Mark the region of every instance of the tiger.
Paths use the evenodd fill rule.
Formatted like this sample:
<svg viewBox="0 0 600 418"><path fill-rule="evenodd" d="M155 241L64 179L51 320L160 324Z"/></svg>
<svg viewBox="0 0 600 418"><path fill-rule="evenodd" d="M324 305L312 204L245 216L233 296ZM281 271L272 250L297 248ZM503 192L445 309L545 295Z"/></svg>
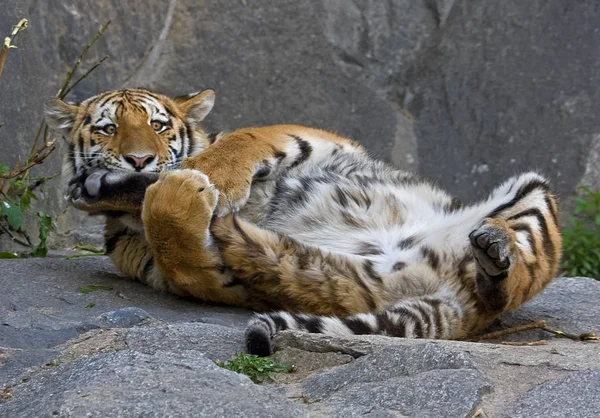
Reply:
<svg viewBox="0 0 600 418"><path fill-rule="evenodd" d="M244 335L247 352L261 356L273 354L275 336L284 329L339 336L378 334L394 337L440 339L459 339L481 332L503 313L515 309L539 293L556 275L561 253L558 201L545 177L535 172L521 173L504 181L479 202L465 205L431 182L371 157L357 141L327 131L293 124L244 128L230 132L208 133L201 123L214 106L215 94L211 89L180 97L169 97L146 89L126 89L105 92L75 104L51 98L44 106L48 126L69 143L63 166L68 203L91 214L106 214L105 237L106 253L122 273L156 289L209 302L255 310Z"/></svg>

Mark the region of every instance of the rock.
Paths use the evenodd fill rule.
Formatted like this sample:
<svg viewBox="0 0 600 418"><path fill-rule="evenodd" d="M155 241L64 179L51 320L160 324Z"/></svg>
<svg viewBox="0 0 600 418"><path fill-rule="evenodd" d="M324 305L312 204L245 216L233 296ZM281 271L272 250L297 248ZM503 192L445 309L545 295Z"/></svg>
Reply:
<svg viewBox="0 0 600 418"><path fill-rule="evenodd" d="M244 330L236 329L215 325L196 323L181 323L162 327L142 328L133 329L127 334L126 341L127 346L142 352L151 354L160 350L177 352L188 350L192 350L202 353L211 360L227 360L231 358L238 352L244 352Z"/></svg>
<svg viewBox="0 0 600 418"><path fill-rule="evenodd" d="M482 399L480 398L492 388L484 376L475 370L438 370L419 373L418 375L391 379L363 384L356 384L335 394L325 402L325 407L331 412L331 416L337 418L371 416L369 414L378 413L374 416L388 416L392 417L403 416L428 418L433 416L456 417L471 417Z"/></svg>
<svg viewBox="0 0 600 418"><path fill-rule="evenodd" d="M544 418L559 418L569 416L584 418L594 418L600 416L600 370L572 373L563 378L551 380L537 387L524 395L518 400L516 408L507 415L511 417Z"/></svg>
<svg viewBox="0 0 600 418"><path fill-rule="evenodd" d="M434 343L427 343L413 346L389 347L361 357L350 364L340 367L332 371L309 378L303 382L304 393L310 400L319 401L329 397L334 393L350 385L374 382L382 382L400 376L409 376L438 369L473 369L474 365L470 359L462 353L454 352Z"/></svg>
<svg viewBox="0 0 600 418"><path fill-rule="evenodd" d="M4 144L3 163L13 163L29 149L41 120L43 100L55 94L79 52L105 20L113 20L106 34L94 45L80 68L85 71L106 54L111 58L76 87L69 98L76 101L108 89L143 85L171 94L182 94L211 86L217 92L217 103L206 124L210 129L229 129L277 123L300 123L341 132L362 142L375 156L434 179L464 200L479 199L504 178L523 170L539 169L547 174L563 198L570 196L580 181L597 188L600 184L595 162L600 160L596 117L600 109L600 94L597 29L600 12L593 0L573 1L485 2L474 0L397 0L393 2L326 0L237 1L149 0L140 7L100 0L91 8L73 1L54 7L31 0L7 0L0 21L4 34L23 16L30 18L30 27L17 38L18 49L10 51L0 86ZM58 216L54 245L64 247L79 240L98 242L100 217L89 218L72 209L65 212L58 180L53 180L45 193L46 211ZM65 148L59 140L59 150L45 162L40 174L57 173ZM31 236L37 236L34 209L25 222ZM7 248L12 244L4 239L0 245Z"/></svg>
<svg viewBox="0 0 600 418"><path fill-rule="evenodd" d="M490 384L485 376L475 369L474 363L463 352L455 352L435 342L416 345L384 348L362 357L349 364L328 372L322 373L301 382L304 394L310 402L324 401L318 409L324 408L330 410L333 417L359 417L371 412L399 414L403 416L428 417L435 416L462 417L473 411L480 402L482 395L491 389Z"/></svg>
<svg viewBox="0 0 600 418"><path fill-rule="evenodd" d="M0 415L15 417L49 416L70 417L129 417L133 416L156 417L166 416L181 417L308 417L301 406L254 384L246 377L220 368L201 354L193 351L183 351L178 353L158 351L152 355L129 351L120 352L84 358L45 371L33 381L15 387L13 391L14 400L0 406Z"/></svg>
<svg viewBox="0 0 600 418"><path fill-rule="evenodd" d="M109 312L103 314L98 317L98 323L100 327L107 328L118 328L129 327L143 323L151 318L149 314L145 310L135 307L128 307Z"/></svg>
<svg viewBox="0 0 600 418"><path fill-rule="evenodd" d="M213 360L228 360L244 348L244 325L250 313L238 308L211 306L155 292L143 285L120 278L104 256L74 260L50 259L0 260L0 289L0 334L0 416L50 416L55 411L61 416L185 416L242 416L288 416L343 417L454 416L461 417L484 416L596 416L599 342L579 342L555 338L547 332L514 334L486 343L410 340L380 336L360 336L340 338L286 331L276 340L276 360L295 367L295 373L277 374L274 383L255 386L246 378L215 367ZM543 293L516 311L503 315L498 326L507 327L544 319L551 327L574 333L598 332L600 282L583 278L563 278L554 280ZM519 342L540 341L545 345L511 346L501 343L512 338ZM77 290L91 285L102 285L104 289L85 294Z"/></svg>

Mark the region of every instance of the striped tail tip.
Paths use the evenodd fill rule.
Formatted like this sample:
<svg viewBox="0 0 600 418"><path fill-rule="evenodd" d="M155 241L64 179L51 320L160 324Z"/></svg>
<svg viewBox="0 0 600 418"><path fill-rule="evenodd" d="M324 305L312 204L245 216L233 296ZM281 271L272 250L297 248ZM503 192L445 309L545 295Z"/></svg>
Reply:
<svg viewBox="0 0 600 418"><path fill-rule="evenodd" d="M245 335L246 349L249 354L257 355L263 357L271 355L274 350L272 338L275 330L275 325L269 317L260 315L255 315L249 322Z"/></svg>

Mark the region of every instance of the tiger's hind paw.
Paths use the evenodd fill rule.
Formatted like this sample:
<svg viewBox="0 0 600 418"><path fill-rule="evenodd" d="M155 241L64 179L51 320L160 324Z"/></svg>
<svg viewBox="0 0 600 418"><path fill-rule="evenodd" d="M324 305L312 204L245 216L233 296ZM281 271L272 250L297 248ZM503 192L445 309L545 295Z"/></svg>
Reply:
<svg viewBox="0 0 600 418"><path fill-rule="evenodd" d="M484 219L483 223L470 233L469 237L473 254L477 262L479 270L486 274L488 277L497 278L502 278L506 276L513 265L515 260L514 239L506 222L500 219L489 219Z"/></svg>

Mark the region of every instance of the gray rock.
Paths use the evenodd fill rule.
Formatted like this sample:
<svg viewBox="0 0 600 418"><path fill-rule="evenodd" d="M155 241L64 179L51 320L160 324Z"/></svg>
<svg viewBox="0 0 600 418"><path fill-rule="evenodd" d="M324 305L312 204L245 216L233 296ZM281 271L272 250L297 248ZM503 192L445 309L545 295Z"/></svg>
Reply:
<svg viewBox="0 0 600 418"><path fill-rule="evenodd" d="M485 376L477 370L469 356L436 343L414 344L416 345L383 348L334 370L316 375L301 382L304 395L311 401L323 401L316 409L328 408L334 417L356 417L376 412L380 415L399 414L403 416L426 417L437 416L462 417L473 411L480 402L482 395L491 389L491 385Z"/></svg>
<svg viewBox="0 0 600 418"><path fill-rule="evenodd" d="M197 323L180 323L162 327L138 328L132 329L127 335L126 340L127 346L152 355L157 351L165 351L178 352L188 350L192 350L202 353L212 360L227 360L231 358L238 352L244 352L244 331L216 325Z"/></svg>
<svg viewBox="0 0 600 418"><path fill-rule="evenodd" d="M100 327L107 328L122 328L131 327L145 322L151 318L149 314L145 310L135 307L126 307L102 314L98 318L98 323Z"/></svg>
<svg viewBox="0 0 600 418"><path fill-rule="evenodd" d="M52 416L71 417L87 416L92 417L164 417L307 417L307 413L298 405L251 383L248 378L222 369L199 353L188 351L177 353L157 352L151 355L130 351L121 352L80 359L70 364L62 365L47 371L30 382L15 387L13 394L15 399L0 406L0 415L15 417L48 417Z"/></svg>
<svg viewBox="0 0 600 418"><path fill-rule="evenodd" d="M361 357L353 362L329 372L306 379L303 383L304 394L311 400L321 400L349 385L373 382L382 382L400 376L409 376L433 370L444 369L473 369L474 365L468 356L462 353L452 351L436 343L426 343L412 346L390 347L376 351L372 354Z"/></svg>
<svg viewBox="0 0 600 418"><path fill-rule="evenodd" d="M513 411L506 416L517 418L523 417L532 418L560 418L565 417L594 418L600 416L600 370L572 373L563 378L551 380L539 386L527 393L518 400L517 405Z"/></svg>
<svg viewBox="0 0 600 418"><path fill-rule="evenodd" d="M371 416L376 411L378 413L372 416L404 416L426 418L433 417L470 417L475 411L483 395L490 391L491 387L489 382L482 374L475 370L443 370L427 371L414 376L388 379L384 381L361 384L356 384L335 394L324 403L333 412L332 416L337 418Z"/></svg>

